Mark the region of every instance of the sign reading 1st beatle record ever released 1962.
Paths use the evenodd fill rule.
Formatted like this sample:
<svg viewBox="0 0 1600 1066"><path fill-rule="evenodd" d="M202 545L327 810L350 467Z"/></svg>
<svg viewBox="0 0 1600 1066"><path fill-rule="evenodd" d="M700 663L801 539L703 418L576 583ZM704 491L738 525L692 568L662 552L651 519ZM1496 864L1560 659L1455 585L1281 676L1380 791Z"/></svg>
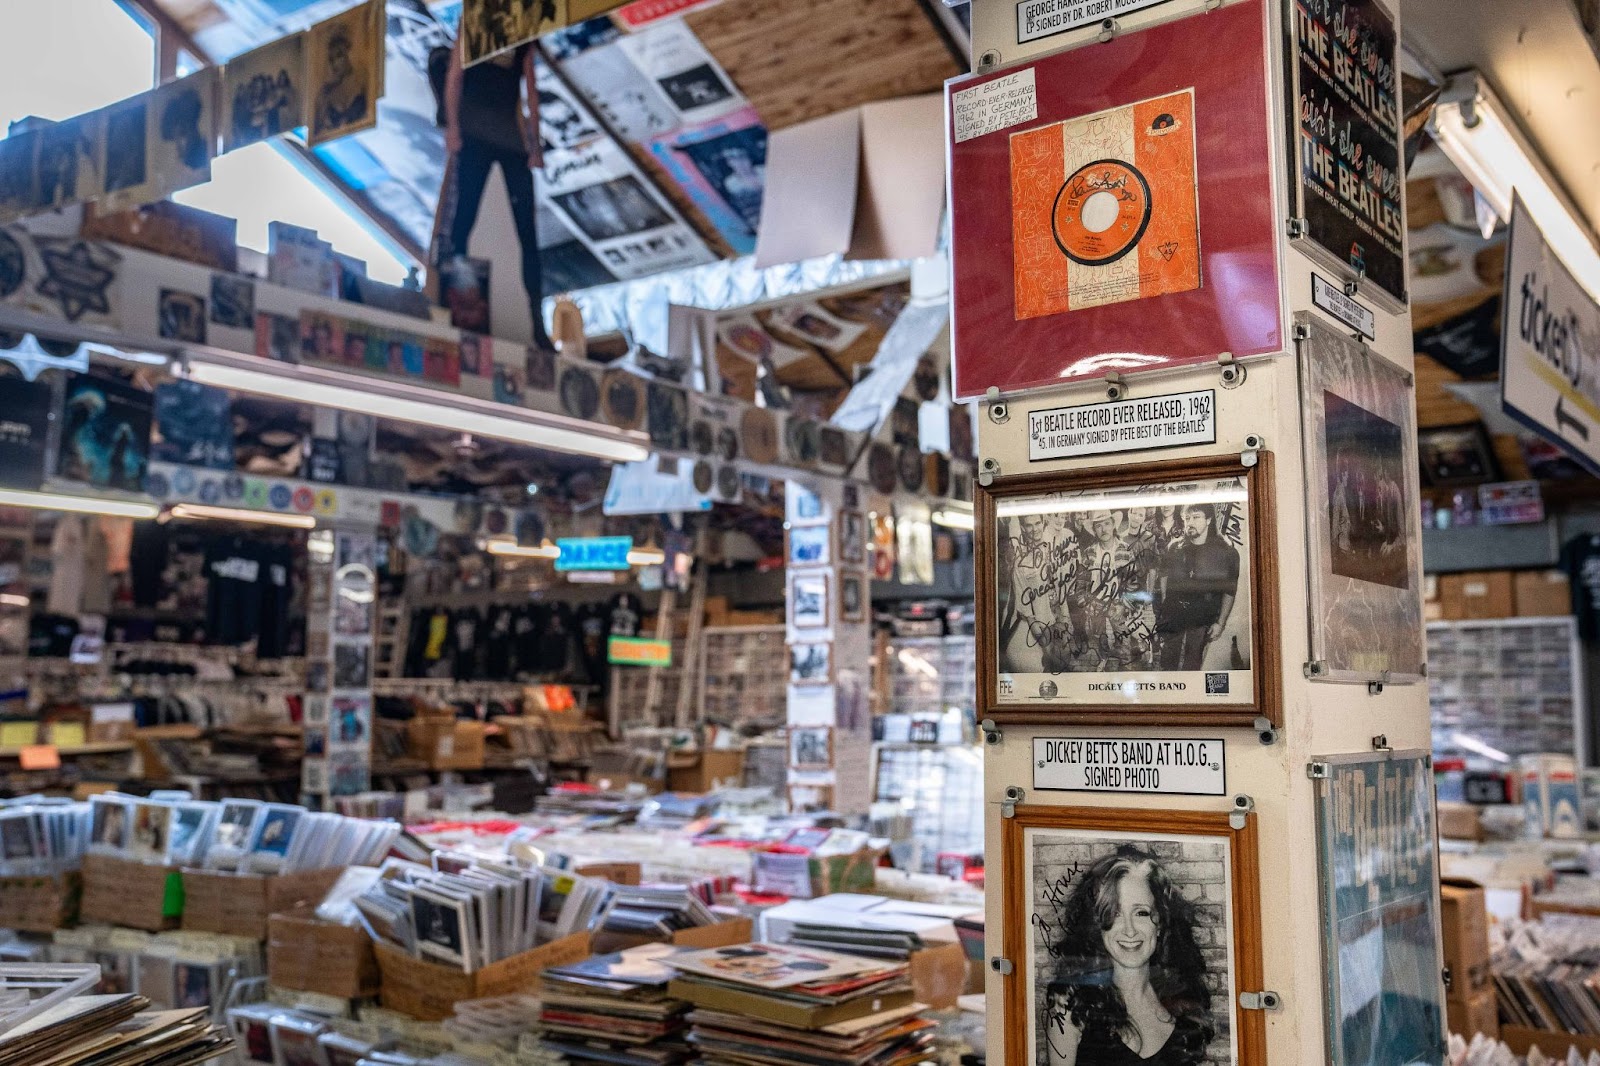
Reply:
<svg viewBox="0 0 1600 1066"><path fill-rule="evenodd" d="M1298 215L1304 219L1306 237L1340 265L1368 278L1401 304L1406 298L1401 189L1401 108L1394 23L1378 0L1294 0L1292 7L1293 43L1290 76L1295 92L1290 105L1297 110L1294 175L1299 192Z"/></svg>

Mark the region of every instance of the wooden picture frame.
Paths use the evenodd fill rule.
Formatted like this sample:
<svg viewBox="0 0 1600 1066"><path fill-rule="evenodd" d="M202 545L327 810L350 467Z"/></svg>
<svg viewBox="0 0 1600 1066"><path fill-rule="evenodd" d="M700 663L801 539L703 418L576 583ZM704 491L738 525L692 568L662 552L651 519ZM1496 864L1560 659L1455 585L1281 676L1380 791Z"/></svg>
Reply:
<svg viewBox="0 0 1600 1066"><path fill-rule="evenodd" d="M808 642L789 644L789 684L799 686L823 686L832 684L834 677L834 659L832 655L832 643L827 641Z"/></svg>
<svg viewBox="0 0 1600 1066"><path fill-rule="evenodd" d="M1421 427L1417 434L1421 483L1433 488L1446 489L1469 487L1504 480L1492 442L1482 422L1473 422L1453 425Z"/></svg>
<svg viewBox="0 0 1600 1066"><path fill-rule="evenodd" d="M839 578L839 611L840 621L844 623L859 623L867 620L869 613L870 585L865 574L858 572L843 572Z"/></svg>
<svg viewBox="0 0 1600 1066"><path fill-rule="evenodd" d="M838 554L841 562L851 564L861 564L866 561L868 533L866 515L858 510L847 508L841 510L838 515Z"/></svg>
<svg viewBox="0 0 1600 1066"><path fill-rule="evenodd" d="M826 628L830 623L830 575L828 571L789 571L787 583L787 603L789 624L796 629L815 628Z"/></svg>
<svg viewBox="0 0 1600 1066"><path fill-rule="evenodd" d="M785 556L788 568L824 567L832 563L832 546L833 532L831 524L825 523L816 525L790 525L785 531Z"/></svg>
<svg viewBox="0 0 1600 1066"><path fill-rule="evenodd" d="M1058 725L1138 724L1252 726L1259 717L1281 725L1281 666L1272 453L1258 450L1250 467L1236 454L1173 460L1140 465L1025 474L999 478L975 491L975 584L979 720ZM1232 596L1218 590L1231 578Z"/></svg>
<svg viewBox="0 0 1600 1066"><path fill-rule="evenodd" d="M787 787L787 797L789 809L793 813L802 813L806 811L831 811L834 806L834 786L830 784L791 783Z"/></svg>
<svg viewBox="0 0 1600 1066"><path fill-rule="evenodd" d="M835 751L834 744L834 728L830 726L800 726L790 725L788 729L789 769L799 771L828 771L834 768Z"/></svg>
<svg viewBox="0 0 1600 1066"><path fill-rule="evenodd" d="M1184 1040L1231 1066L1261 1066L1266 1062L1265 1013L1240 1006L1240 994L1263 991L1258 837L1254 814L1245 814L1240 828L1233 828L1228 811L1141 810L1023 805L1002 822L1003 950L1015 969L1003 983L1004 1066L1036 1066L1039 1041L1052 1039L1052 1026L1071 1026L1081 1040L1121 1040L1121 1036L1079 1029L1074 1005L1093 1007L1093 998L1115 993L1097 978L1112 963L1091 893L1140 877L1155 899L1157 938L1181 927L1187 934L1179 941L1123 944L1122 950L1148 956L1163 948L1170 971L1179 972L1209 1009L1173 1010L1175 1025L1168 1040ZM1075 957L1086 980L1074 982L1061 963ZM1072 1034L1060 1027L1053 1038L1070 1041ZM1087 926L1074 924L1072 918L1090 918Z"/></svg>

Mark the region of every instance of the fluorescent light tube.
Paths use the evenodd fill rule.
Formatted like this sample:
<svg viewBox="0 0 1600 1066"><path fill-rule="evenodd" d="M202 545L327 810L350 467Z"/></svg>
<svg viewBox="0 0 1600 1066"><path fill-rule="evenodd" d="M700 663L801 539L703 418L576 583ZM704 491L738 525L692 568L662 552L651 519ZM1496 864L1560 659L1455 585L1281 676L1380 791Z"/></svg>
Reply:
<svg viewBox="0 0 1600 1066"><path fill-rule="evenodd" d="M1589 294L1600 299L1600 259L1589 226L1522 133L1511 113L1475 71L1452 76L1432 119L1432 131L1442 150L1504 221L1510 222L1514 194L1520 197L1550 246Z"/></svg>
<svg viewBox="0 0 1600 1066"><path fill-rule="evenodd" d="M494 540L486 543L486 550L491 554L511 557L530 558L553 560L559 557L561 551L557 546L546 544L538 546L523 546L511 541Z"/></svg>
<svg viewBox="0 0 1600 1066"><path fill-rule="evenodd" d="M314 529L317 521L313 515L281 513L189 503L177 503L170 508L170 516L177 519L226 520L255 523L303 529Z"/></svg>
<svg viewBox="0 0 1600 1066"><path fill-rule="evenodd" d="M665 561L665 553L662 549L650 548L636 548L628 551L627 562L632 566L641 566L662 565Z"/></svg>
<svg viewBox="0 0 1600 1066"><path fill-rule="evenodd" d="M969 512L950 510L934 510L930 517L931 523L954 529L972 531L975 527L975 516Z"/></svg>
<svg viewBox="0 0 1600 1066"><path fill-rule="evenodd" d="M0 505L15 506L57 511L139 519L153 519L160 511L158 504L119 499L72 495L60 493L13 490L0 490Z"/></svg>
<svg viewBox="0 0 1600 1066"><path fill-rule="evenodd" d="M188 363L188 376L197 382L228 389L508 441L620 463L642 461L650 455L644 435L574 419L402 383L245 356L234 357L209 354Z"/></svg>

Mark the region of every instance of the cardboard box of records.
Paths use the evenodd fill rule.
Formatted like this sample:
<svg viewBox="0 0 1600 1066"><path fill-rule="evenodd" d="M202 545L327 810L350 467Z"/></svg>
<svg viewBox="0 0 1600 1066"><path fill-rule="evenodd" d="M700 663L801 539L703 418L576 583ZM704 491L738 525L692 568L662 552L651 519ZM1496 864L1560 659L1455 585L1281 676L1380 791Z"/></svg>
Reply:
<svg viewBox="0 0 1600 1066"><path fill-rule="evenodd" d="M265 940L269 934L269 918L320 901L339 878L344 868L335 867L329 869L274 875L207 870L185 869L182 873L185 899L181 928Z"/></svg>
<svg viewBox="0 0 1600 1066"><path fill-rule="evenodd" d="M268 977L271 984L281 988L322 994L341 999L366 998L377 994L380 986L380 975L372 942L363 928L318 919L305 907L290 913L274 913L268 920Z"/></svg>
<svg viewBox="0 0 1600 1066"><path fill-rule="evenodd" d="M424 1021L440 1021L452 1016L456 1002L532 992L542 970L582 960L591 954L591 936L587 931L575 933L470 972L417 958L384 940L373 943L381 976L381 1002L384 1007Z"/></svg>
<svg viewBox="0 0 1600 1066"><path fill-rule="evenodd" d="M424 762L433 770L467 770L482 769L485 759L485 726L481 723L436 716L420 716L408 722L407 731L408 746L411 756Z"/></svg>
<svg viewBox="0 0 1600 1066"><path fill-rule="evenodd" d="M176 927L183 910L184 898L182 877L177 867L131 861L93 853L85 856L83 862L83 895L79 914L84 922L114 925L157 932Z"/></svg>
<svg viewBox="0 0 1600 1066"><path fill-rule="evenodd" d="M25 932L46 933L75 924L82 893L82 876L74 872L53 875L0 877L0 927Z"/></svg>

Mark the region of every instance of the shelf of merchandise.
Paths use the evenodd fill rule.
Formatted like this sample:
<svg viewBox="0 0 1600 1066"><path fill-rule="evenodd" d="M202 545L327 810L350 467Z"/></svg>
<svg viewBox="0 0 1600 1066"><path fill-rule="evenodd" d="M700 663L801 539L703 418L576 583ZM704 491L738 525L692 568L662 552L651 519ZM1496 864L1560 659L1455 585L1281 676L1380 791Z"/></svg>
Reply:
<svg viewBox="0 0 1600 1066"><path fill-rule="evenodd" d="M117 753L131 751L135 745L130 741L90 743L57 747L56 751L62 758ZM13 759L19 758L24 748L20 746L0 746L0 758ZM28 747L49 746L47 745L35 745Z"/></svg>

